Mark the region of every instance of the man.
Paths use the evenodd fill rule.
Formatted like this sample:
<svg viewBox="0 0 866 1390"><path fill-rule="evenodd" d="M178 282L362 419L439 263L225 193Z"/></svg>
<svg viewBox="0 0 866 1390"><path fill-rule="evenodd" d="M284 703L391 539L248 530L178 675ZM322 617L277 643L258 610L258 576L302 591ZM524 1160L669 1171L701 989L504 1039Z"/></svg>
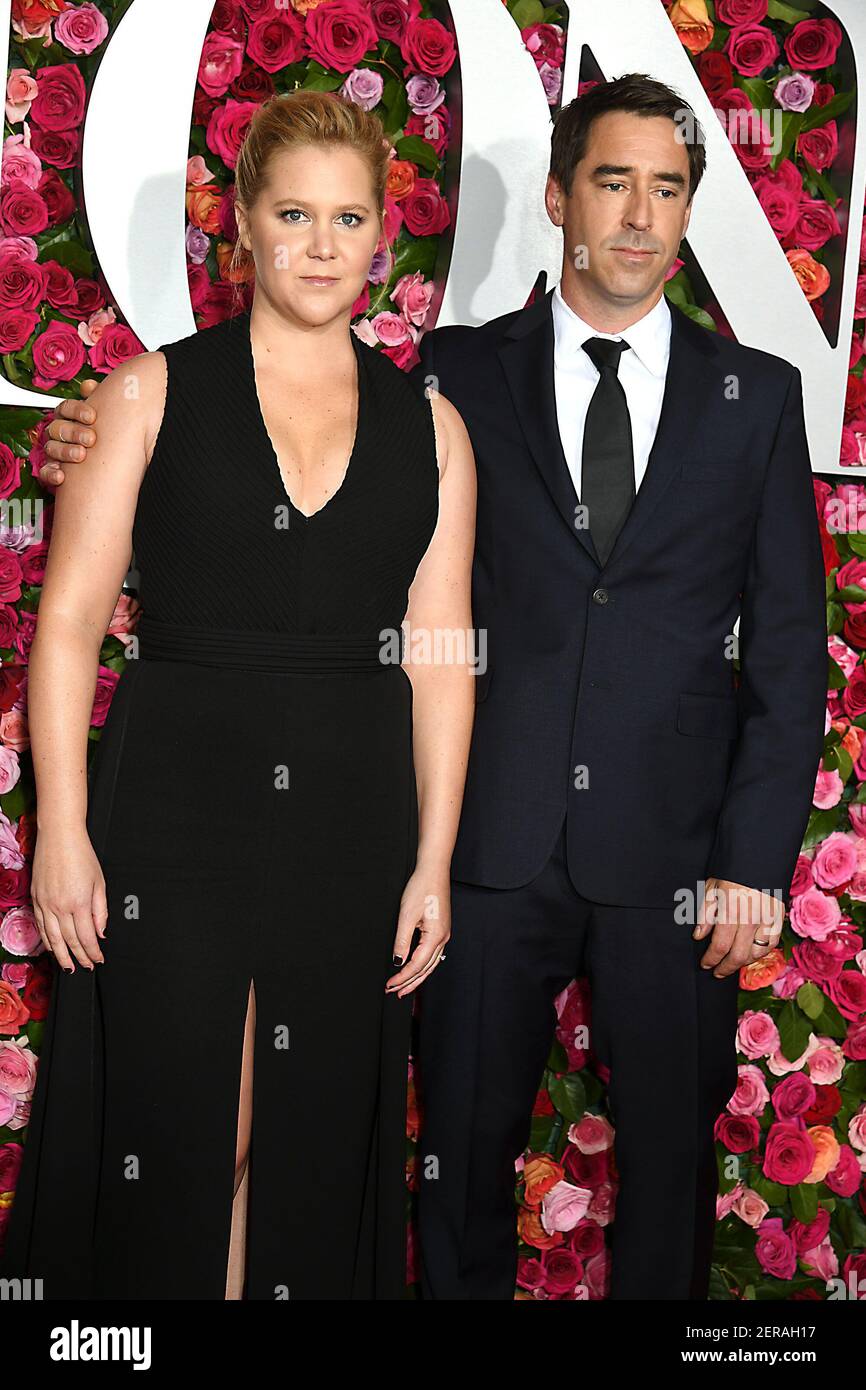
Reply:
<svg viewBox="0 0 866 1390"><path fill-rule="evenodd" d="M473 620L487 635L488 669L477 679L476 716L460 830L453 858L452 931L446 962L426 983L421 1002L420 1072L425 1120L420 1162L423 1287L428 1298L511 1299L515 1280L514 1166L528 1139L531 1109L555 1027L554 998L576 974L588 974L592 990L591 1051L608 1069L618 1182L610 1298L707 1298L717 1181L712 1125L735 1088L738 970L777 945L822 747L827 670L823 572L798 371L782 360L704 330L664 298L664 281L685 233L705 162L701 133L681 98L660 83L634 73L592 89L558 113L545 204L564 241L561 283L525 308L478 328L447 327L425 335L414 377L441 390L464 416L479 474ZM733 630L738 617L742 674L735 688ZM65 403L61 414L81 420L82 403Z"/></svg>

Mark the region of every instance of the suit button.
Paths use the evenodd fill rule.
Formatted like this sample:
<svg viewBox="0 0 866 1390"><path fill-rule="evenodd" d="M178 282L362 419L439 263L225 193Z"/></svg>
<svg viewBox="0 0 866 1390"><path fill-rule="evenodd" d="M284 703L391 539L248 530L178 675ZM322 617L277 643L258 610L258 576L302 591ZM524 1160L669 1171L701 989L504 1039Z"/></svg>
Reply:
<svg viewBox="0 0 866 1390"><path fill-rule="evenodd" d="M597 588L592 594L593 601L598 604L604 604L608 602L609 595L608 592L605 588Z"/></svg>

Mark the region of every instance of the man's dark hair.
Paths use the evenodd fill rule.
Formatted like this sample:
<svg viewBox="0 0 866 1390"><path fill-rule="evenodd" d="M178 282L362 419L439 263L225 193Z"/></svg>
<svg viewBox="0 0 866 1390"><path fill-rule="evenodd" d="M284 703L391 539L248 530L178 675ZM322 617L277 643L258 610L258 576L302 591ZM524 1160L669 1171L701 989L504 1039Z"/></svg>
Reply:
<svg viewBox="0 0 866 1390"><path fill-rule="evenodd" d="M704 133L692 109L684 99L664 84L644 74L630 73L593 87L561 109L555 118L551 141L550 173L556 178L566 195L571 195L575 167L584 157L593 121L609 112L624 111L647 117L669 117L677 126L687 150L690 172L688 197L690 202L706 169Z"/></svg>

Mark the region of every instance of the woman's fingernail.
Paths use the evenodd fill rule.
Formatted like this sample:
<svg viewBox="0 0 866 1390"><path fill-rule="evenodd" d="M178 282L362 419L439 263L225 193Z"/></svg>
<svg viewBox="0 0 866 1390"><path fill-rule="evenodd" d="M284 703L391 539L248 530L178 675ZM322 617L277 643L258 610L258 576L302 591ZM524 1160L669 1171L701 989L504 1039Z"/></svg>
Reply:
<svg viewBox="0 0 866 1390"><path fill-rule="evenodd" d="M392 963L395 968L399 968L403 963L403 957L395 955L392 958Z"/></svg>

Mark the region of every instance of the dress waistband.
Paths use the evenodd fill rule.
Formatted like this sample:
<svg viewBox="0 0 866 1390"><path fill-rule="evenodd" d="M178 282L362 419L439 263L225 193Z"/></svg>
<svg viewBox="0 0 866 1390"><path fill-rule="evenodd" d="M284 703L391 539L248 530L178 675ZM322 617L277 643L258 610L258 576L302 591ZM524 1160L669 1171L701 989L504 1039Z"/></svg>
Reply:
<svg viewBox="0 0 866 1390"><path fill-rule="evenodd" d="M241 670L278 671L302 674L382 669L399 664L388 656L389 646L377 636L346 634L304 634L204 628L181 624L169 624L142 614L136 632L141 658L227 667ZM404 633L400 630L402 654Z"/></svg>

